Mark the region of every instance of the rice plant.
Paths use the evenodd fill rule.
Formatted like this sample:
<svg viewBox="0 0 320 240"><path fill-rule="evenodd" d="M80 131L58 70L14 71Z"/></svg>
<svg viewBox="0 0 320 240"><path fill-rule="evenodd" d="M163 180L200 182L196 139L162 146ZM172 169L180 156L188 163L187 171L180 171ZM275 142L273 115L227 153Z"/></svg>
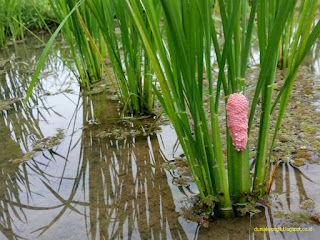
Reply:
<svg viewBox="0 0 320 240"><path fill-rule="evenodd" d="M93 74L97 80L102 78L99 62L100 60L107 71L104 61L106 54L110 60L113 71L115 74L115 86L125 110L137 114L148 114L152 112L154 100L154 96L152 92L153 72L148 55L145 50L136 27L130 18L128 18L128 12L123 1L118 1L110 0L106 1L98 0L85 1L78 9L77 15L75 14L70 15L65 27L65 35L70 46L71 51L81 79L85 79L86 70L90 79ZM75 5L78 1L74 1L67 7L65 1L49 0L61 22ZM73 47L74 41L77 43L76 48ZM108 77L112 81L110 73ZM96 46L99 46L99 50Z"/></svg>
<svg viewBox="0 0 320 240"><path fill-rule="evenodd" d="M148 55L144 48L137 28L131 18L128 18L129 13L127 8L125 8L125 1L123 0L116 1L112 0L102 1L104 0L90 0L86 3L99 24L100 29L107 47L108 56L111 62L113 70L116 76L116 81L120 92L121 100L126 108L131 112L138 114L147 114L152 112L154 99L152 92L153 72ZM148 23L145 19L145 23L149 32L151 31L148 26ZM160 12L157 12L157 18L160 19ZM141 6L139 10L143 15L143 10Z"/></svg>
<svg viewBox="0 0 320 240"><path fill-rule="evenodd" d="M5 32L5 26L3 21L0 21L0 47L6 46L5 45L5 37L6 39ZM0 19L4 19L4 14L1 10L0 13ZM3 5L2 7L3 3L1 1L0 4L0 9L3 9Z"/></svg>
<svg viewBox="0 0 320 240"><path fill-rule="evenodd" d="M85 86L90 82L97 80L101 80L102 76L102 66L97 51L104 47L103 43L99 42L100 38L100 32L97 23L86 6L82 5L77 8L79 12L70 16L63 29L63 35L69 46L72 54L72 59L74 60L78 75L78 81L81 86ZM79 1L74 0L70 1L56 0L49 0L51 6L59 22L62 22L63 20L78 3ZM82 21L87 29L89 29L90 36L97 42L100 49L95 49L93 45L91 44L87 35L83 28Z"/></svg>
<svg viewBox="0 0 320 240"><path fill-rule="evenodd" d="M148 114L152 112L155 97L152 90L153 78L153 72L147 52L145 49L136 26L128 16L128 9L123 7L125 4L124 0L118 1L111 0L105 1L100 0L76 1L69 1L68 4L64 1L60 0L49 0L58 19L61 23L59 27L48 43L40 60L33 78L27 98L29 97L42 67L43 61L48 53L58 33L62 29L69 46L79 74L79 82L82 86L85 85L89 86L89 80L98 80L103 78L102 67L106 70L108 77L114 84L125 110L137 114ZM113 71L115 74L115 80L112 78L108 68L105 63L107 55L110 61ZM158 19L160 19L161 12L157 12ZM141 13L144 10L140 8Z"/></svg>
<svg viewBox="0 0 320 240"><path fill-rule="evenodd" d="M0 28L0 45L4 46L6 35L10 35L11 36L13 41L18 40L20 40L24 38L24 30L22 26L13 21L12 17L14 17L20 21L21 22L22 21L22 17L21 10L23 1L21 0L1 0L0 3L0 15L1 19Z"/></svg>
<svg viewBox="0 0 320 240"><path fill-rule="evenodd" d="M268 146L268 142L270 130L270 117L280 100L280 106L277 117L277 125L274 131L273 142L281 122L287 101L289 97L298 67L308 51L319 35L320 22L311 30L311 25L317 0L311 0L304 3L304 15L301 25L303 30L295 35L295 42L285 83L275 101L273 101L273 87L278 60L280 44L280 40L287 23L297 4L297 0L278 1L253 0L250 7L246 0L238 1L229 1L218 0L219 9L222 23L224 42L221 51L217 37L217 29L213 19L209 0L172 1L168 0L153 1L145 0L126 0L132 17L137 25L160 85L161 92L154 86L155 91L161 104L171 120L194 176L202 199L207 203L216 197L218 201L217 207L224 216L233 216L232 203L245 204L251 191L256 196L262 197L265 193L269 173L268 169L273 146ZM260 56L260 74L256 84L255 91L251 104L247 128L247 134L242 140L240 145L235 142L240 139L235 137L237 132L233 128L231 123L233 115L228 109L229 102L228 98L233 97L231 101L247 110L242 98L246 95L245 83L248 55L251 45L251 37L255 19L256 17ZM259 96L261 96L261 110L253 186L251 187L248 146L242 147L245 137L249 138L253 123L255 119ZM219 120L219 99L224 96L227 109L226 125L228 135L227 144L227 156L228 182L226 177L222 141L221 143ZM162 37L159 22L156 16L158 1L164 13L164 24L167 41ZM219 69L219 77L215 82L212 76L212 70L211 49L213 45ZM205 91L209 93L210 103L210 119L206 118L203 99ZM142 4L152 32L151 37L146 25L144 13L140 11ZM204 89L203 77L206 72L208 87ZM152 44L153 40L156 45L156 52ZM245 116L241 124L247 121ZM267 154L268 148L270 152L269 158ZM227 67L227 76L224 74Z"/></svg>
<svg viewBox="0 0 320 240"><path fill-rule="evenodd" d="M46 27L49 33L51 31L46 24L52 25L56 24L56 20L52 13L47 0L33 1L35 0L0 0L0 48L6 45L7 40L12 39L12 41L24 39L25 29L29 30L38 30L42 29Z"/></svg>
<svg viewBox="0 0 320 240"><path fill-rule="evenodd" d="M295 10L291 12L288 20L285 27L284 32L281 38L281 42L280 46L279 55L278 67L281 69L286 69L289 65L289 60L290 56L294 55L295 46L295 40L301 33L301 27L303 27L305 18L306 18L306 10L309 9L309 12L311 7L313 7L313 10L316 10L317 5L313 3L309 2L311 1L302 0L298 5Z"/></svg>
<svg viewBox="0 0 320 240"><path fill-rule="evenodd" d="M299 16L297 29L293 36L292 44L290 46L290 53L288 56L288 69L287 69L285 81L280 91L272 105L270 112L271 115L276 108L278 103L280 102L280 104L277 116L277 120L273 135L272 142L270 149L270 155L271 157L272 150L275 143L277 133L281 124L288 101L295 81L299 66L319 36L320 32L320 24L319 19L313 28L315 16L315 14L318 4L318 0L307 0L301 2L301 6L300 10L301 16ZM266 169L259 169L261 172L265 171L265 180L267 177L268 171L270 164L270 157L269 157L266 161ZM273 182L271 177L269 185ZM260 190L261 193L264 194L264 192ZM254 183L257 184L259 180Z"/></svg>

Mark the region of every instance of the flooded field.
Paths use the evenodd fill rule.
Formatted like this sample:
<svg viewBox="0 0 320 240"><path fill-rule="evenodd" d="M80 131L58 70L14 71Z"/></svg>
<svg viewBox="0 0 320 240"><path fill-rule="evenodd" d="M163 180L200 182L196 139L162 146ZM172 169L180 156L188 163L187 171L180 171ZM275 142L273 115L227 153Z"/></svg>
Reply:
<svg viewBox="0 0 320 240"><path fill-rule="evenodd" d="M103 93L90 95L85 91L81 91L73 74L67 66L68 60L65 56L65 48L58 42L54 47L43 69L29 102L23 106L32 74L43 48L37 41L30 38L23 42L0 50L0 235L0 239L266 239L319 239L320 226L315 223L320 222L320 201L319 128L316 128L320 117L319 95L320 78L319 41L308 58L298 81L304 82L294 96L292 108L300 109L296 115L291 114L291 121L296 124L286 124L279 143L286 145L287 152L280 157L287 156L288 160L282 158L277 170L269 201L261 202L259 212L228 220L217 219L206 227L200 225L191 217L182 214L183 210L191 206L197 193L197 187L186 174L188 170L183 164L183 152L176 143L177 139L173 127L166 121L160 121L160 127L148 134L148 130L155 117L119 120L122 113L121 105L113 97L112 91L107 91L106 97ZM306 228L313 231L302 232L276 231L256 231L260 228L276 228L285 226ZM100 116L95 115L101 108L102 112ZM294 163L298 158L302 164ZM292 136L294 132L303 133ZM312 95L313 99L308 99L308 95Z"/></svg>

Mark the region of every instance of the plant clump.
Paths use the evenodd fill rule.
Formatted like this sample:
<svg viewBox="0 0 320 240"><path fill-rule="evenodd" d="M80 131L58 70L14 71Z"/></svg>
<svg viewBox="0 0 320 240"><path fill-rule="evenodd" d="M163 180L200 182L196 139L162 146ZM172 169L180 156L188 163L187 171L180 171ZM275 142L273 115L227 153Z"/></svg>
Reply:
<svg viewBox="0 0 320 240"><path fill-rule="evenodd" d="M201 198L200 195L196 195L191 199L192 203L192 207L185 207L181 209L180 214L189 222L196 222L206 228L209 227L209 223L213 218L214 217L213 210L215 206L219 201L215 196L209 195L204 199Z"/></svg>

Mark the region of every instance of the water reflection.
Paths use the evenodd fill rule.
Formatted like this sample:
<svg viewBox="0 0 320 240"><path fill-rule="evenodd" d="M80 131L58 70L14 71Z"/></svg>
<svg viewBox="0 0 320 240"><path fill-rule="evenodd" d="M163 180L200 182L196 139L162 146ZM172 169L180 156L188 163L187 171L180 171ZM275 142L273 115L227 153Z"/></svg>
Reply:
<svg viewBox="0 0 320 240"><path fill-rule="evenodd" d="M319 56L320 48L320 38L318 38L307 55L307 56L303 62L304 65L308 66L309 69L311 73L318 75L320 75L320 54ZM314 21L312 28L314 27L319 19L315 20L317 21ZM319 9L319 6L318 7Z"/></svg>
<svg viewBox="0 0 320 240"><path fill-rule="evenodd" d="M163 160L160 155L158 141L156 137L150 137L142 139L127 139L122 142L111 140L97 140L90 138L86 138L84 144L84 160L83 177L88 179L87 186L87 192L85 200L90 203L90 207L86 216L89 227L91 239L126 239L130 238L139 239L153 239L162 238L166 239L171 238L178 239L179 236L184 236L183 231L180 225L177 221L179 215L176 213L175 208L168 184L164 171L161 167ZM89 131L85 130L84 136L90 135Z"/></svg>
<svg viewBox="0 0 320 240"><path fill-rule="evenodd" d="M0 49L0 60L4 63L1 70L4 74L0 74L0 100L13 99L19 100L12 106L12 110L0 112L0 124L7 126L11 135L11 139L19 143L23 152L28 152L30 143L35 139L43 138L43 134L39 126L39 122L50 123L49 118L54 118L58 113L52 107L48 105L46 96L61 90L61 86L68 86L66 81L70 76L70 71L64 72L65 67L63 62L58 57L63 54L57 46L53 48L54 52L46 62L42 72L31 96L25 107L23 107L24 99L28 89L31 77L39 57L43 49L38 47L39 43L35 39L30 39L27 44L25 42L6 48Z"/></svg>
<svg viewBox="0 0 320 240"><path fill-rule="evenodd" d="M88 98L84 97L85 102L83 106L83 114L85 126L81 136L81 142L78 171L74 179L73 188L67 201L74 204L74 212L81 206L86 206L80 214L84 216L85 231L89 239L155 239L162 238L185 239L184 231L178 221L179 216L175 209L175 207L164 169L161 166L164 161L161 155L157 136L141 137L128 137L123 140L117 140L113 138L100 138L95 136L103 129L108 128L127 130L133 126L129 123L120 125L113 123L106 125L88 125L89 118L93 116L91 104ZM108 118L115 118L118 114L115 108L116 104L109 103L104 105L104 113L111 113L103 115L99 122L108 122Z"/></svg>
<svg viewBox="0 0 320 240"><path fill-rule="evenodd" d="M31 143L37 139L40 139L51 130L45 132L43 126L50 124L58 117L62 117L52 108L53 102L48 101L47 96L51 91L55 92L60 90L63 85L63 81L67 83L66 79L70 79L70 72L65 70L64 64L59 58L60 50L54 46L55 53L46 62L44 69L36 86L34 93L25 107L23 107L23 99L26 94L34 67L42 51L37 45L35 40L29 39L28 44L22 43L6 48L0 49L0 59L1 63L0 70L0 100L12 99L16 99L11 110L0 111L0 142L1 146L0 153L0 207L1 217L0 238L5 237L8 239L18 239L25 238L25 234L17 226L18 223L28 223L29 219L28 212L55 209L60 206L53 205L41 207L34 203L34 199L43 195L33 189L33 184L38 184L32 180L36 175L38 179L48 179L47 173L42 168L48 164L38 158L34 158L33 160L19 166L9 161L21 158L32 149ZM50 161L54 159L54 153L45 152L37 154ZM64 100L60 97L60 102Z"/></svg>

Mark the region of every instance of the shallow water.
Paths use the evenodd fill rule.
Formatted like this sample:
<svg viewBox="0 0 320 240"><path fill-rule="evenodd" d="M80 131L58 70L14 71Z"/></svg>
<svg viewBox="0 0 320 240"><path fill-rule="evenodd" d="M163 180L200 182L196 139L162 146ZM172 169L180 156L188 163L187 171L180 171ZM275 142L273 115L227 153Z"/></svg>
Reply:
<svg viewBox="0 0 320 240"><path fill-rule="evenodd" d="M103 112L99 119L100 124L94 124L97 120L93 114L101 105L101 95L94 95L92 101L87 94L81 92L72 74L59 58L66 51L57 44L49 57L41 76L26 107L23 107L23 99L26 95L32 72L42 49L35 40L29 39L23 43L0 50L0 60L12 59L0 68L0 100L11 98L21 99L12 105L13 109L0 111L0 239L190 239L319 239L320 227L316 225L299 223L301 227L313 227L313 232L255 232L254 227L280 227L286 220L274 217L278 209L286 213L299 212L309 212L313 214L320 212L320 167L318 163L295 167L288 163L281 163L278 168L271 194L272 206L262 206L259 213L230 220L216 220L205 229L194 222L189 222L179 215L179 211L184 207L190 206L189 198L198 193L194 183L187 186L178 186L172 183L177 176L177 172L164 169L161 164L179 157L183 153L180 148L175 149L176 137L172 125L163 125L161 131L149 136L138 136L133 133L141 128L128 121L110 121L120 116L118 101L106 100L103 105ZM32 142L53 136L57 133L57 129L64 129L65 136L57 146L37 152L27 162L20 164L13 162L34 149ZM102 132L111 132L127 133L123 139L115 136L97 137ZM300 206L309 198L315 202L314 206L304 211ZM314 67L314 72L319 74L318 56L312 55L317 63Z"/></svg>

